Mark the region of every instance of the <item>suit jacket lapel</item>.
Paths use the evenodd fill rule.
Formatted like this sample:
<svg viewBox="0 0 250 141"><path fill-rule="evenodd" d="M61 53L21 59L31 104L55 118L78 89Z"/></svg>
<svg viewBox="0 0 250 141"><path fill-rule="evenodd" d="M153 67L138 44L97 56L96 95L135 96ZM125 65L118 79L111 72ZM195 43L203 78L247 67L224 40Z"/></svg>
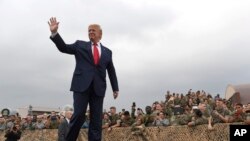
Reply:
<svg viewBox="0 0 250 141"><path fill-rule="evenodd" d="M92 52L91 43L92 42L89 42L87 48L90 59L93 64L94 64L94 60Z"/></svg>
<svg viewBox="0 0 250 141"><path fill-rule="evenodd" d="M103 59L105 56L105 49L101 43L101 56L99 62L99 64L101 64L103 60Z"/></svg>

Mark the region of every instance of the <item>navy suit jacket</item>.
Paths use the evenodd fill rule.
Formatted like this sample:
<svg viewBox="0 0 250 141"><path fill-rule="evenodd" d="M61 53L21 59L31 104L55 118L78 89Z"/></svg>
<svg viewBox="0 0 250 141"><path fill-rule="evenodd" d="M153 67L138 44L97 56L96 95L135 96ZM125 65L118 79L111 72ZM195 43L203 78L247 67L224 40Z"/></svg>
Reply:
<svg viewBox="0 0 250 141"><path fill-rule="evenodd" d="M75 43L71 44L66 44L58 33L54 37L50 37L57 47L61 52L69 54L76 56L75 57L76 64L72 80L70 90L76 92L83 92L88 89L92 82L96 94L99 96L105 96L106 86L106 70L107 70L113 91L119 91L117 78L115 70L112 59L112 51L102 45L101 46L101 56L98 65L95 65L94 62L91 46L91 42L81 41L77 40Z"/></svg>

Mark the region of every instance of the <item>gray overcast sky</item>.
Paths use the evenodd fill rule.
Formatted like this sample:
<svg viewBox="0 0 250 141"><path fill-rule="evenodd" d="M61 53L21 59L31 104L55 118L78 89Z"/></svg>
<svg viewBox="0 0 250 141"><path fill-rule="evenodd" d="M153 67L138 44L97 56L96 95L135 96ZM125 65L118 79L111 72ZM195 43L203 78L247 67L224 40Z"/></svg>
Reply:
<svg viewBox="0 0 250 141"><path fill-rule="evenodd" d="M60 53L49 38L50 34L47 22L51 16L56 16L60 24L59 31L66 43L72 43L76 40L88 40L87 31L88 24L98 23L102 26L104 34L101 42L113 51L113 59L117 72L120 89L120 95L117 100L113 100L109 79L104 105L104 109L114 105L119 109L123 108L130 109L131 102L136 101L138 106L143 108L157 100L164 100L164 96L167 90L185 94L191 87L194 91L203 90L214 95L219 93L224 97L225 88L229 84L240 84L249 83L250 73L250 63L249 59L250 45L250 0L236 0L175 0L171 1L165 0L42 0L0 0L0 64L1 68L0 79L0 109L5 107L16 108L30 105L56 108L72 103L72 92L69 91L71 80L75 65L73 56Z"/></svg>

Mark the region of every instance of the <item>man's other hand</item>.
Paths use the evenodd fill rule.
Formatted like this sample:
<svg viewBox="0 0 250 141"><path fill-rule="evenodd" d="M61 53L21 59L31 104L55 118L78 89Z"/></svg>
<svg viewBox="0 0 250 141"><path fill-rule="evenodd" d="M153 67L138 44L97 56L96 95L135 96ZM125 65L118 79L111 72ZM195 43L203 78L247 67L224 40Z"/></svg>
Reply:
<svg viewBox="0 0 250 141"><path fill-rule="evenodd" d="M113 94L114 99L116 99L118 97L119 93L118 91L114 91Z"/></svg>

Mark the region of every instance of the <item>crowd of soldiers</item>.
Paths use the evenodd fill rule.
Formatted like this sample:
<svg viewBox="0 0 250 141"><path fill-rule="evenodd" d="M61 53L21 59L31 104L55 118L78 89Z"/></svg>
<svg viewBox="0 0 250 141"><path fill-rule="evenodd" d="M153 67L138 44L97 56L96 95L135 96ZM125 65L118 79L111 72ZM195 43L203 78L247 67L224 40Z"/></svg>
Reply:
<svg viewBox="0 0 250 141"><path fill-rule="evenodd" d="M109 111L103 113L103 124L102 126L103 130L106 130L111 133L113 128L124 127L129 127L133 134L143 134L146 127L172 126L176 126L185 125L189 127L203 124L207 124L209 130L213 130L213 125L217 123L224 123L241 122L250 125L250 103L243 105L240 103L231 103L233 102L228 100L222 99L218 94L214 97L204 91L198 91L194 92L190 89L187 94L170 93L168 90L165 96L165 101L156 101L152 103L152 105L145 107L145 113L142 108L136 107L135 101L131 107L131 111L123 109L122 111L118 113L115 106L110 107ZM16 115L10 115L7 117L0 116L0 131L6 131L6 137L14 132L17 139L21 134L21 130L50 129L60 129L60 123L66 118L64 113L58 114L54 111L49 114L37 115L29 115L25 118L21 118L20 116ZM83 128L88 128L89 121L89 117L91 113L86 113L86 120L82 127Z"/></svg>
<svg viewBox="0 0 250 141"><path fill-rule="evenodd" d="M11 141L20 139L21 135L23 130L27 130L44 129L58 129L62 120L64 119L64 116L63 115L59 115L54 111L53 110L50 114L36 115L28 115L24 118L21 118L18 113L6 115L0 115L0 132L6 132L5 137L9 140Z"/></svg>
<svg viewBox="0 0 250 141"><path fill-rule="evenodd" d="M234 103L231 101L220 98L219 94L214 97L204 91L199 91L193 92L190 89L186 95L176 93L172 93L171 94L169 90L165 96L165 101L156 101L150 106L145 106L145 114L141 108L137 108L135 103L132 104L130 113L129 111L122 110L122 112L116 113L116 107L111 107L109 112L104 113L103 120L103 129L106 129L111 132L112 128L123 127L130 127L132 131L132 134L142 134L146 127L172 126L176 126L185 125L189 127L195 126L203 124L207 124L209 130L213 130L213 125L217 123L226 123L241 122L250 125L250 103L244 105L240 103Z"/></svg>

